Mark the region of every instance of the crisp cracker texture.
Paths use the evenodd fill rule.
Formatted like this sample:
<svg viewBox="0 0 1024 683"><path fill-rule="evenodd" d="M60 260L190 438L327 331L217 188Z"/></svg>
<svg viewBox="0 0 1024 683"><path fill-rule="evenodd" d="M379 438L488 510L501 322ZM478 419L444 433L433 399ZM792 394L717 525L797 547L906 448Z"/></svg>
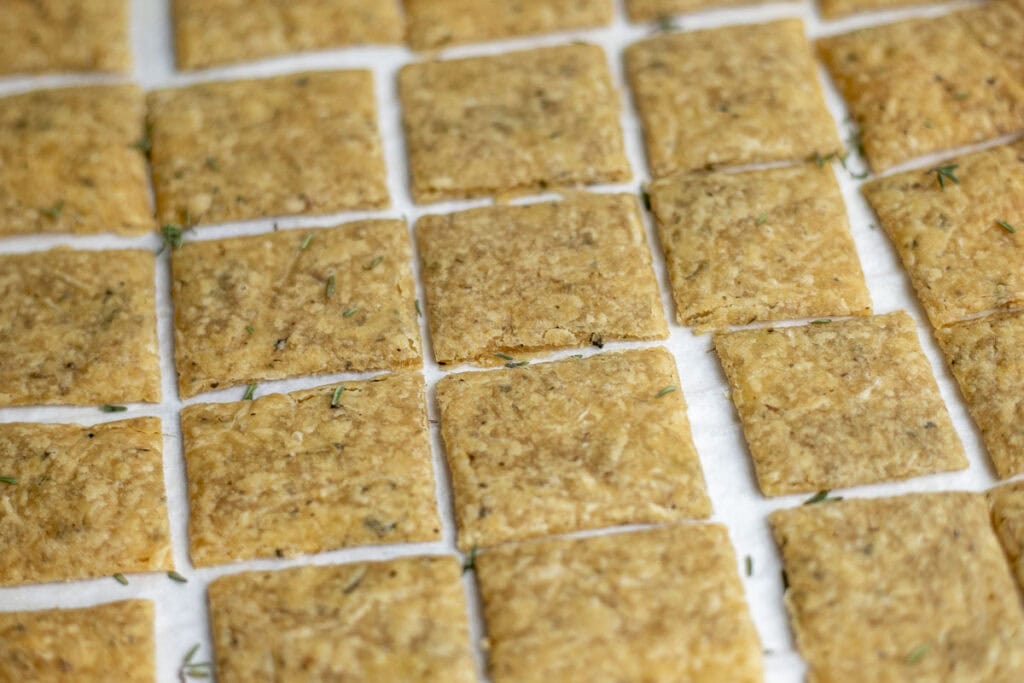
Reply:
<svg viewBox="0 0 1024 683"><path fill-rule="evenodd" d="M560 202L545 202L522 206L497 205L445 215L425 215L417 221L416 232L426 293L433 352L439 364L464 361L493 362L495 353L531 352L622 339L664 339L669 334L636 197L630 195L577 193Z"/></svg>
<svg viewBox="0 0 1024 683"><path fill-rule="evenodd" d="M129 38L129 0L4 0L0 14L0 74L10 74L66 71L127 72L131 65Z"/></svg>
<svg viewBox="0 0 1024 683"><path fill-rule="evenodd" d="M699 332L758 321L870 314L871 302L849 228L845 206L832 169L807 164L785 168L732 174L722 173L678 175L652 183L648 189L671 281L677 320Z"/></svg>
<svg viewBox="0 0 1024 683"><path fill-rule="evenodd" d="M255 236L186 243L172 258L173 297L175 309L175 354L180 394L185 398L215 388L302 375L410 367L421 363L420 337L411 267L411 245L403 220L364 220L324 229L279 231Z"/></svg>
<svg viewBox="0 0 1024 683"><path fill-rule="evenodd" d="M835 19L857 13L889 10L923 4L929 4L932 0L818 0L817 3L821 16L826 19Z"/></svg>
<svg viewBox="0 0 1024 683"><path fill-rule="evenodd" d="M625 53L626 67L643 127L649 166L655 178L681 171L764 162L807 159L836 152L842 148L832 119L827 110L813 57L800 20L789 19L767 23L658 35L628 46Z"/></svg>
<svg viewBox="0 0 1024 683"><path fill-rule="evenodd" d="M819 40L818 47L861 132L861 141L870 167L877 172L922 155L986 140L1024 128L1024 87L997 55L978 44L956 14L933 18L919 18L865 28Z"/></svg>
<svg viewBox="0 0 1024 683"><path fill-rule="evenodd" d="M479 553L476 563L488 635L491 680L495 683L591 683L597 681L643 681L649 683L693 683L702 682L759 683L763 680L760 644L749 615L735 557L724 525L674 525L656 529L578 539L558 539L505 545Z"/></svg>
<svg viewBox="0 0 1024 683"><path fill-rule="evenodd" d="M807 683L863 683L867 681L912 681L916 683L1011 683L1024 680L1024 614L1005 558L991 527L985 499L976 493L944 492L815 504L775 512L769 517L774 535L781 549L788 583L785 599L799 650L809 665Z"/></svg>
<svg viewBox="0 0 1024 683"><path fill-rule="evenodd" d="M940 167L949 169L959 182L940 176L936 168L920 169L886 177L864 185L863 192L877 214L881 225L892 241L932 324L941 327L973 314L1024 305L1024 139L1009 145L996 147L939 163ZM1009 230L998 221L1008 223Z"/></svg>
<svg viewBox="0 0 1024 683"><path fill-rule="evenodd" d="M991 510L992 523L1021 588L1024 588L1024 538L1024 480L992 488L987 495Z"/></svg>
<svg viewBox="0 0 1024 683"><path fill-rule="evenodd" d="M0 680L12 682L32 682L73 681L77 683L151 683L155 680L154 605L150 600L126 600L77 609L56 609L22 612L0 612Z"/></svg>
<svg viewBox="0 0 1024 683"><path fill-rule="evenodd" d="M0 339L0 406L23 405L91 405L132 402L160 402L161 393L154 295L154 254L146 250L79 251L61 247L47 251L0 256L0 318L5 324Z"/></svg>
<svg viewBox="0 0 1024 683"><path fill-rule="evenodd" d="M220 683L249 683L256 681L364 681L378 683L470 683L476 680L459 565L453 557L415 557L381 562L294 568L281 571L248 572L220 578L210 584L209 597L217 676Z"/></svg>
<svg viewBox="0 0 1024 683"><path fill-rule="evenodd" d="M281 557L366 544L441 540L427 427L423 378L419 373L403 373L239 402L191 405L182 411L182 429L188 475L190 555L196 567L260 557Z"/></svg>
<svg viewBox="0 0 1024 683"><path fill-rule="evenodd" d="M183 69L194 69L309 51L372 43L399 43L402 39L402 20L397 0L218 0L172 0L177 66Z"/></svg>
<svg viewBox="0 0 1024 683"><path fill-rule="evenodd" d="M480 196L630 180L632 174L625 152L619 121L620 108L603 49L592 44L574 44L473 58L415 63L404 66L398 76L414 200L419 203Z"/></svg>
<svg viewBox="0 0 1024 683"><path fill-rule="evenodd" d="M772 0L625 0L627 14L630 21L637 22L643 22L666 19L675 14L698 11L707 9L745 5L758 5Z"/></svg>
<svg viewBox="0 0 1024 683"><path fill-rule="evenodd" d="M61 424L8 423L0 425L0 476L14 478L15 484L0 484L0 579L3 586L107 576L114 574L174 569L163 480L161 424L159 418L147 417L88 426Z"/></svg>
<svg viewBox="0 0 1024 683"><path fill-rule="evenodd" d="M307 72L252 80L210 82L148 93L152 146L152 167L159 220L186 225L214 223L288 214L324 214L353 209L383 208L389 206L385 168L378 131L373 79L369 70Z"/></svg>
<svg viewBox="0 0 1024 683"><path fill-rule="evenodd" d="M138 87L131 85L100 85L33 91L0 99L0 236L30 233L95 233L112 231L124 234L141 234L156 228L150 203L148 173L144 152L135 146L144 136L144 98Z"/></svg>
<svg viewBox="0 0 1024 683"><path fill-rule="evenodd" d="M518 0L514 2L489 2L484 5L478 0L404 0L408 21L407 35L410 46L417 50L437 49L457 44L493 40L509 37L607 25L613 19L613 4L611 0Z"/></svg>
<svg viewBox="0 0 1024 683"><path fill-rule="evenodd" d="M623 524L661 522L710 516L711 508L686 414L686 407L672 355L662 347L598 355L491 372L460 373L443 378L437 386L443 437L453 484L459 547L467 549L506 541Z"/></svg>
<svg viewBox="0 0 1024 683"><path fill-rule="evenodd" d="M971 34L986 50L997 55L1009 72L1014 75L1018 82L1024 82L1024 42L1021 38L1024 34L1024 0L992 0L980 6L965 10L955 15L962 20Z"/></svg>
<svg viewBox="0 0 1024 683"><path fill-rule="evenodd" d="M971 415L979 429L986 448L1000 478L1007 478L1024 472L1024 310L992 315L960 323L937 331L936 336L965 399Z"/></svg>
<svg viewBox="0 0 1024 683"><path fill-rule="evenodd" d="M965 469L968 464L909 315L902 311L889 314L784 328L755 329L716 335L714 343L726 374L762 492L768 495L781 495L903 479L936 472Z"/></svg>

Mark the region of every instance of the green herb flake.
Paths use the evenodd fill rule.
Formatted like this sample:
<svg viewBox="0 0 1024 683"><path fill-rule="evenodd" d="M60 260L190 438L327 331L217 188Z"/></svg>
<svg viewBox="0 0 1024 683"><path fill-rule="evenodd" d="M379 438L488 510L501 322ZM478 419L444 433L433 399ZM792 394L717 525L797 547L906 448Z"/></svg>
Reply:
<svg viewBox="0 0 1024 683"><path fill-rule="evenodd" d="M254 383L248 385L244 394L241 400L254 400L254 393L257 388L258 384Z"/></svg>
<svg viewBox="0 0 1024 683"><path fill-rule="evenodd" d="M152 147L150 138L148 134L134 142L130 145L141 152L148 157L150 155Z"/></svg>
<svg viewBox="0 0 1024 683"><path fill-rule="evenodd" d="M498 352L493 354L494 356L503 360L510 361L516 360L511 356L504 353Z"/></svg>
<svg viewBox="0 0 1024 683"><path fill-rule="evenodd" d="M205 165L208 169L216 172L220 170L219 164L215 158L211 157L207 157L205 161Z"/></svg>
<svg viewBox="0 0 1024 683"><path fill-rule="evenodd" d="M100 411L106 413L111 413L126 412L128 407L117 405L111 405L107 404L100 407Z"/></svg>
<svg viewBox="0 0 1024 683"><path fill-rule="evenodd" d="M367 566L365 564L356 569L356 570L343 588L342 591L343 594L349 594L355 591L365 576L368 570Z"/></svg>
<svg viewBox="0 0 1024 683"><path fill-rule="evenodd" d="M511 361L505 364L505 368L515 368L524 366L529 364L529 361L523 360L517 361Z"/></svg>
<svg viewBox="0 0 1024 683"><path fill-rule="evenodd" d="M751 577L753 573L753 558L749 555L745 555L745 573L747 577Z"/></svg>
<svg viewBox="0 0 1024 683"><path fill-rule="evenodd" d="M657 19L657 27L659 31L666 32L678 30L681 28L674 20L671 16L662 16Z"/></svg>
<svg viewBox="0 0 1024 683"><path fill-rule="evenodd" d="M64 208L64 201L59 201L51 207L46 209L42 209L41 213L53 220L58 220L60 217Z"/></svg>
<svg viewBox="0 0 1024 683"><path fill-rule="evenodd" d="M646 190L641 190L641 197L643 205L646 211L650 212L652 209L651 198L649 192Z"/></svg>
<svg viewBox="0 0 1024 683"><path fill-rule="evenodd" d="M816 319L818 320L814 320L809 324L816 325L822 325L829 324L833 321L830 319Z"/></svg>
<svg viewBox="0 0 1024 683"><path fill-rule="evenodd" d="M18 485L18 479L14 477L8 476L0 476L0 482L9 485Z"/></svg>
<svg viewBox="0 0 1024 683"><path fill-rule="evenodd" d="M1016 228L1011 224L1005 220L1001 219L997 221L998 225L1002 228L1007 232L1011 234L1016 233Z"/></svg>
<svg viewBox="0 0 1024 683"><path fill-rule="evenodd" d="M931 644L926 643L919 645L909 652L905 658L907 663L912 665L918 663L927 655L931 648Z"/></svg>
<svg viewBox="0 0 1024 683"><path fill-rule="evenodd" d="M422 316L420 305L418 298L415 301L415 309L417 316Z"/></svg>
<svg viewBox="0 0 1024 683"><path fill-rule="evenodd" d="M254 329L251 325L246 325L244 329L250 335L254 334L255 330Z"/></svg>
<svg viewBox="0 0 1024 683"><path fill-rule="evenodd" d="M959 100L964 100L968 98L969 98L970 94L967 92L959 92L954 95L954 99Z"/></svg>
<svg viewBox="0 0 1024 683"><path fill-rule="evenodd" d="M367 270L372 270L381 264L383 260L383 256L377 256L364 268Z"/></svg>
<svg viewBox="0 0 1024 683"><path fill-rule="evenodd" d="M476 560L478 551L478 547L474 543L462 566L462 575L470 571L475 571L476 567Z"/></svg>
<svg viewBox="0 0 1024 683"><path fill-rule="evenodd" d="M569 357L573 358L580 359L584 358L583 354L573 354Z"/></svg>
<svg viewBox="0 0 1024 683"><path fill-rule="evenodd" d="M188 678L210 678L212 673L212 663L208 662L195 662L194 658L200 646L197 642L186 654L178 671L179 680L184 681Z"/></svg>
<svg viewBox="0 0 1024 683"><path fill-rule="evenodd" d="M172 570L172 571L167 572L167 576L172 580L179 583L187 583L188 579L176 571Z"/></svg>
<svg viewBox="0 0 1024 683"><path fill-rule="evenodd" d="M122 585L128 585L129 583L128 579L121 573L115 573L112 577L119 583Z"/></svg>
<svg viewBox="0 0 1024 683"><path fill-rule="evenodd" d="M930 170L929 173L935 173L937 178L938 183L941 189L945 189L947 181L959 185L961 180L956 176L955 171L960 166L957 164L947 164Z"/></svg>
<svg viewBox="0 0 1024 683"><path fill-rule="evenodd" d="M783 586L784 591L788 590L790 586L790 581L789 583L788 575L785 569L781 569L781 578Z"/></svg>
<svg viewBox="0 0 1024 683"><path fill-rule="evenodd" d="M339 386L334 389L332 396L330 404L331 408L338 408L340 404L340 399L345 389L345 386Z"/></svg>
<svg viewBox="0 0 1024 683"><path fill-rule="evenodd" d="M312 232L306 234L300 246L300 251L306 250L309 246L313 239L314 235Z"/></svg>
<svg viewBox="0 0 1024 683"><path fill-rule="evenodd" d="M664 396L677 390L677 387L674 385L669 385L662 389L656 394L656 398L660 398Z"/></svg>
<svg viewBox="0 0 1024 683"><path fill-rule="evenodd" d="M160 252L169 247L173 250L177 250L181 248L183 241L183 234L184 230L181 226L174 224L163 224L160 229L164 242Z"/></svg>
<svg viewBox="0 0 1024 683"><path fill-rule="evenodd" d="M332 273L328 278L326 283L325 290L325 294L327 299L331 299L334 294L336 289L336 282L335 275Z"/></svg>
<svg viewBox="0 0 1024 683"><path fill-rule="evenodd" d="M359 306L355 306L348 309L343 312L343 318L349 318L356 314L359 310Z"/></svg>
<svg viewBox="0 0 1024 683"><path fill-rule="evenodd" d="M809 505L827 502L837 502L843 500L843 497L839 496L834 496L830 497L830 490L821 490L803 502L802 505Z"/></svg>
<svg viewBox="0 0 1024 683"><path fill-rule="evenodd" d="M756 225L761 226L759 225L763 225L766 222L768 218L768 214L766 213L762 213L756 220Z"/></svg>

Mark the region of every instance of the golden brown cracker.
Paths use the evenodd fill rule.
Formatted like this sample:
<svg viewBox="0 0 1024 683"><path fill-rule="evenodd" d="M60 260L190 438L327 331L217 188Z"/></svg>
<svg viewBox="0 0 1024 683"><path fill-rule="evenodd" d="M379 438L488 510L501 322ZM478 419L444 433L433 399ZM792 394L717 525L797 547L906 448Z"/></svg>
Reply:
<svg viewBox="0 0 1024 683"><path fill-rule="evenodd" d="M625 0L625 6L629 20L635 22L645 22L655 20L664 20L675 14L698 11L707 9L745 5L754 5L761 4L770 0Z"/></svg>
<svg viewBox="0 0 1024 683"><path fill-rule="evenodd" d="M421 62L404 66L398 76L413 196L417 203L627 180L632 176L619 123L619 98L611 79L604 51L596 45L574 44L456 60Z"/></svg>
<svg viewBox="0 0 1024 683"><path fill-rule="evenodd" d="M593 681L646 681L652 683L687 681L728 681L732 683L762 682L761 648L748 611L725 526L718 525L675 525L650 530L577 539L557 539L505 545L479 553L476 563L488 635L490 672L493 683L589 683Z"/></svg>
<svg viewBox="0 0 1024 683"><path fill-rule="evenodd" d="M1024 42L1021 38L1024 34L1024 0L993 0L980 6L959 12L956 16L962 20L973 37L988 51L995 54L1018 82L1024 82Z"/></svg>
<svg viewBox="0 0 1024 683"><path fill-rule="evenodd" d="M458 562L452 557L414 557L387 561L339 565L298 567L281 571L247 572L217 579L208 587L217 676L221 683L248 683L252 681L344 680L389 683L424 683L436 681L470 683L476 680Z"/></svg>
<svg viewBox="0 0 1024 683"><path fill-rule="evenodd" d="M396 220L364 220L324 229L281 231L254 236L187 243L173 255L172 272L175 313L175 355L181 396L188 397L208 390L264 380L323 373L409 367L421 363L420 338L411 268L411 248L405 222Z"/></svg>
<svg viewBox="0 0 1024 683"><path fill-rule="evenodd" d="M774 22L659 35L628 46L625 55L627 72L644 131L649 166L655 178L681 171L764 162L807 159L840 151L841 147L833 121L827 110L813 57L800 20L789 19Z"/></svg>
<svg viewBox="0 0 1024 683"><path fill-rule="evenodd" d="M651 184L648 189L672 286L677 320L699 332L758 321L871 314L871 301L850 232L844 203L832 169L807 165L734 174L722 173L676 175Z"/></svg>
<svg viewBox="0 0 1024 683"><path fill-rule="evenodd" d="M622 339L658 339L667 337L667 327L636 198L630 195L576 193L564 201L515 206L497 205L445 215L429 215L419 218L416 229L426 293L433 350L438 363L493 360L495 353L529 352Z"/></svg>
<svg viewBox="0 0 1024 683"><path fill-rule="evenodd" d="M889 10L922 4L928 4L930 0L818 0L818 8L822 17L826 19L835 19L857 13Z"/></svg>
<svg viewBox="0 0 1024 683"><path fill-rule="evenodd" d="M287 214L324 214L353 209L383 208L389 205L385 168L379 136L372 73L367 70L306 72L260 79L200 83L186 87L153 91L147 95L152 144L152 165L158 217L164 222L186 225L215 223Z"/></svg>
<svg viewBox="0 0 1024 683"><path fill-rule="evenodd" d="M903 310L889 314L784 328L755 329L715 335L714 343L732 390L732 398L740 418L761 490L768 496L853 486L966 468L968 464L928 362L921 349L913 321Z"/></svg>
<svg viewBox="0 0 1024 683"><path fill-rule="evenodd" d="M993 526L1017 579L1020 586L1024 589L1024 563L1021 558L1024 553L1024 482L1018 481L990 489L987 496L990 505Z"/></svg>
<svg viewBox="0 0 1024 683"><path fill-rule="evenodd" d="M80 405L133 402L159 402L161 394L154 294L154 253L141 250L84 251L58 248L47 251L0 256L0 320L6 321L4 333L0 335L0 405L58 404Z"/></svg>
<svg viewBox="0 0 1024 683"><path fill-rule="evenodd" d="M978 494L947 492L815 504L774 512L769 519L782 552L788 586L785 599L799 650L809 665L808 683L862 683L866 681L941 681L945 683L1010 682L1024 679L1024 615L1005 559L990 525L985 500Z"/></svg>

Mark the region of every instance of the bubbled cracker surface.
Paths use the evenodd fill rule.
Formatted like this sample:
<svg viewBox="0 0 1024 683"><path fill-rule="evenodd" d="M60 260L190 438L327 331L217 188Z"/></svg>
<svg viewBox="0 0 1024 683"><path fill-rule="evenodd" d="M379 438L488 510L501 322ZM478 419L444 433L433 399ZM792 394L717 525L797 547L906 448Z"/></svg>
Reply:
<svg viewBox="0 0 1024 683"><path fill-rule="evenodd" d="M418 50L434 49L456 44L492 40L516 36L546 33L563 30L601 26L611 23L613 16L613 3L609 0L516 0L512 2L488 2L482 5L480 0L406 0L405 7L408 19L407 35L410 46Z"/></svg>
<svg viewBox="0 0 1024 683"><path fill-rule="evenodd" d="M841 148L833 121L826 108L813 57L800 20L790 19L774 22L659 35L630 45L625 51L626 69L643 127L649 166L655 178L681 171L763 162L806 159L835 152Z"/></svg>
<svg viewBox="0 0 1024 683"><path fill-rule="evenodd" d="M1024 128L1024 85L996 55L979 45L956 14L937 18L919 18L866 28L818 40L820 53L860 130L865 154L873 170L879 172L918 156L989 139Z"/></svg>
<svg viewBox="0 0 1024 683"><path fill-rule="evenodd" d="M1021 558L1024 553L1024 482L1017 481L990 489L987 495L991 511L993 526L1017 579L1019 586L1024 590L1024 563Z"/></svg>
<svg viewBox="0 0 1024 683"><path fill-rule="evenodd" d="M629 19L634 22L641 22L662 19L678 13L691 12L707 9L740 5L759 4L768 0L626 0L626 9Z"/></svg>
<svg viewBox="0 0 1024 683"><path fill-rule="evenodd" d="M191 405L182 411L182 427L188 476L190 521L189 536L191 557L197 567L259 557L290 556L359 545L440 540L440 523L435 502L430 448L427 434L423 377L418 373L408 373L263 397L253 401ZM342 390L333 408L333 398L339 386Z"/></svg>
<svg viewBox="0 0 1024 683"><path fill-rule="evenodd" d="M594 681L703 682L755 683L762 680L761 646L749 616L727 531L722 525L678 525L649 530L581 539L557 539L505 545L481 553L476 561L488 632L490 675L494 683L590 683Z"/></svg>
<svg viewBox="0 0 1024 683"><path fill-rule="evenodd" d="M982 495L968 493L946 492L815 504L774 512L769 520L782 553L789 586L785 598L798 647L809 667L807 683L862 683L866 681L913 681L917 683L1011 683L1024 679L1024 617L1009 568L990 525L988 510Z"/></svg>
<svg viewBox="0 0 1024 683"><path fill-rule="evenodd" d="M971 415L981 432L983 442L999 478L1006 478L1024 472L1024 312L996 314L960 323L937 331L936 336L958 383Z"/></svg>
<svg viewBox="0 0 1024 683"><path fill-rule="evenodd" d="M454 494L459 546L465 549L507 541L622 524L651 523L710 516L711 511L672 355L662 348L603 354L499 371L452 374L438 382L437 391L443 435Z"/></svg>
<svg viewBox="0 0 1024 683"><path fill-rule="evenodd" d="M761 490L767 495L807 492L901 479L942 471L965 469L968 463L919 342L914 323L904 311L889 314L797 327L758 329L715 335L714 343L729 382Z"/></svg>
<svg viewBox="0 0 1024 683"><path fill-rule="evenodd" d="M155 224L149 198L148 172L144 153L135 146L144 136L144 100L140 89L133 85L99 85L36 91L0 98L0 236L33 233L71 233L84 234L114 231L123 234L138 234L154 230Z"/></svg>
<svg viewBox="0 0 1024 683"><path fill-rule="evenodd" d="M699 332L758 321L870 314L871 301L849 229L845 206L832 170L809 164L788 168L732 174L720 173L678 175L652 183L648 188L671 281L677 320Z"/></svg>
<svg viewBox="0 0 1024 683"><path fill-rule="evenodd" d="M522 206L492 206L445 215L426 215L417 221L416 232L426 293L433 350L438 363L493 360L494 352L536 351L622 339L658 339L667 337L667 327L636 198L625 194L576 194L561 202L546 202Z"/></svg>
<svg viewBox="0 0 1024 683"><path fill-rule="evenodd" d="M365 220L325 229L279 231L256 236L187 243L172 256L172 293L175 309L175 354L180 393L184 398L212 389L270 379L335 372L401 368L421 364L420 338L411 268L411 247L404 222L395 220ZM328 284L334 275L334 290L328 295Z"/></svg>
<svg viewBox="0 0 1024 683"><path fill-rule="evenodd" d="M247 572L217 579L208 588L218 681L225 683L288 681L354 680L381 683L469 683L476 681L458 562L452 557L434 558L418 557L379 562L296 568L273 572Z"/></svg>
<svg viewBox="0 0 1024 683"><path fill-rule="evenodd" d="M399 43L402 37L402 21L397 0L172 0L177 63L180 68L193 69L308 51L371 43Z"/></svg>
<svg viewBox="0 0 1024 683"><path fill-rule="evenodd" d="M74 681L78 683L152 683L155 675L154 658L154 604L148 600L126 600L77 609L57 609L23 612L0 612L0 679L7 681Z"/></svg>
<svg viewBox="0 0 1024 683"><path fill-rule="evenodd" d="M288 214L326 214L345 210L385 208L389 203L377 118L372 73L366 70L308 72L251 80L209 82L147 93L152 142L152 170L159 220L183 225L216 223Z"/></svg>
<svg viewBox="0 0 1024 683"><path fill-rule="evenodd" d="M956 16L962 20L971 34L984 48L998 57L1009 72L1020 82L1024 83L1024 42L1021 38L1024 34L1024 0L993 0L980 6L959 12Z"/></svg>
<svg viewBox="0 0 1024 683"><path fill-rule="evenodd" d="M0 74L72 71L127 72L131 65L128 30L129 16L129 1L123 0L4 0L0 17Z"/></svg>
<svg viewBox="0 0 1024 683"><path fill-rule="evenodd" d="M159 418L140 418L90 426L60 424L9 423L0 425L0 476L16 478L17 484L4 484L0 490L0 571L0 585L15 585L108 576L113 574L173 569L163 477L161 424Z"/></svg>
<svg viewBox="0 0 1024 683"><path fill-rule="evenodd" d="M421 62L403 66L398 78L413 197L417 203L591 184L628 181L633 176L625 153L619 121L619 96L612 82L604 51L596 45L574 44L456 60Z"/></svg>
<svg viewBox="0 0 1024 683"><path fill-rule="evenodd" d="M1017 307L1024 303L1024 230L1012 234L998 224L999 219L1024 228L1024 140L996 147L940 163L958 166L953 172L959 180L959 184L946 180L945 187L940 186L934 169L919 169L886 177L866 184L863 191L893 243L932 324L939 328L970 315L996 309Z"/></svg>
<svg viewBox="0 0 1024 683"><path fill-rule="evenodd" d="M154 297L154 255L144 250L82 251L58 248L47 251L0 256L0 319L7 322L0 340L0 406L35 404L81 405L161 400Z"/></svg>

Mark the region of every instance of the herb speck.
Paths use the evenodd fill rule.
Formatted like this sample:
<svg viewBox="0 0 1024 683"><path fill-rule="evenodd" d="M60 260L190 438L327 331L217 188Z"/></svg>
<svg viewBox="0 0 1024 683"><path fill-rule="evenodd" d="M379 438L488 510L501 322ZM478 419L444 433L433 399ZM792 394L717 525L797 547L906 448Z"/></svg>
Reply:
<svg viewBox="0 0 1024 683"><path fill-rule="evenodd" d="M242 400L254 400L254 393L258 385L257 383L252 383L247 386L245 393L243 395Z"/></svg>
<svg viewBox="0 0 1024 683"><path fill-rule="evenodd" d="M674 385L669 385L660 390L656 395L656 398L660 398L664 396L677 390L677 387Z"/></svg>

